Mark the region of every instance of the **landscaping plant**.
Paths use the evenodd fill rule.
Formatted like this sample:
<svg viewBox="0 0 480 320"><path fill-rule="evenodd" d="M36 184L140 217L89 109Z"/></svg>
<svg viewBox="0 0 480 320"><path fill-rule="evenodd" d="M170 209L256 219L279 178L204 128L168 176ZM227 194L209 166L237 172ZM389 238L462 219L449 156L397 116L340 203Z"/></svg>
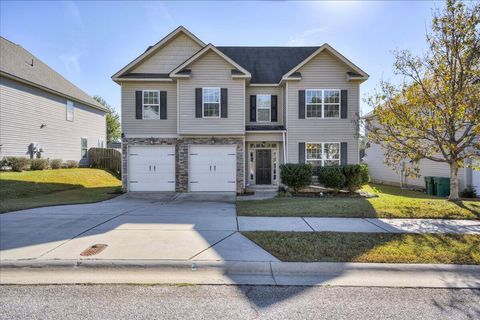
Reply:
<svg viewBox="0 0 480 320"><path fill-rule="evenodd" d="M21 172L28 169L30 164L30 159L29 159L25 157L6 157L4 158L5 164L6 166L10 167L12 171L19 172Z"/></svg>
<svg viewBox="0 0 480 320"><path fill-rule="evenodd" d="M67 160L64 165L66 169L67 168L78 168L79 166L79 165L78 161L72 160Z"/></svg>
<svg viewBox="0 0 480 320"><path fill-rule="evenodd" d="M297 194L298 190L309 185L311 181L313 170L312 166L309 164L294 164L288 163L280 166L281 177L282 183L292 189Z"/></svg>
<svg viewBox="0 0 480 320"><path fill-rule="evenodd" d="M30 170L44 170L48 169L49 163L48 159L31 159L30 164Z"/></svg>
<svg viewBox="0 0 480 320"><path fill-rule="evenodd" d="M54 159L50 160L50 168L53 169L60 169L62 167L63 161L62 159Z"/></svg>
<svg viewBox="0 0 480 320"><path fill-rule="evenodd" d="M328 188L332 188L337 190L343 188L345 184L346 180L341 167L336 166L334 167L318 167L316 171L318 178L319 182L324 186Z"/></svg>

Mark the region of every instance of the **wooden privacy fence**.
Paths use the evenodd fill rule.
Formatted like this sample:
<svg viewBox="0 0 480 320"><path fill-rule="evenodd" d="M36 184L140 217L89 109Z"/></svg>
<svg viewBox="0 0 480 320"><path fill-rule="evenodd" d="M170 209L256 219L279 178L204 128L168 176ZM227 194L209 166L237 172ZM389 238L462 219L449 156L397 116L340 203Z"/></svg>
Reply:
<svg viewBox="0 0 480 320"><path fill-rule="evenodd" d="M98 168L105 169L111 172L117 176L117 177L121 177L121 168L122 156L120 152L114 149L106 148L89 148L88 154L89 166L93 168Z"/></svg>

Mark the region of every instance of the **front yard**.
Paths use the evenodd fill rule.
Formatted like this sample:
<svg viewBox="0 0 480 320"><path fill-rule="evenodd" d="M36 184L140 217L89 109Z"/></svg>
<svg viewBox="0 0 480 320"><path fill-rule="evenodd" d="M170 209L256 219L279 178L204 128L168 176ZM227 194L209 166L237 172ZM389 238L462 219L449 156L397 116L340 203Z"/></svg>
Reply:
<svg viewBox="0 0 480 320"><path fill-rule="evenodd" d="M480 201L464 201L460 205L441 198L429 196L422 192L403 190L397 187L371 184L364 187L366 192L378 194L377 198L343 197L309 198L301 197L277 197L269 200L247 201L237 201L237 215L250 216L279 216L328 217L349 217L372 218L376 217L389 218L432 218L455 219L475 219L480 217Z"/></svg>
<svg viewBox="0 0 480 320"><path fill-rule="evenodd" d="M115 196L115 192L119 190L121 183L118 179L106 171L98 169L82 168L75 169L64 169L35 171L13 172L0 172L0 213L17 210L38 207L65 204L88 203L105 200Z"/></svg>
<svg viewBox="0 0 480 320"><path fill-rule="evenodd" d="M427 234L350 233L320 232L315 233L283 232L243 232L243 234L282 261L293 262L352 262L375 263L432 263L455 264L480 264L480 235Z"/></svg>

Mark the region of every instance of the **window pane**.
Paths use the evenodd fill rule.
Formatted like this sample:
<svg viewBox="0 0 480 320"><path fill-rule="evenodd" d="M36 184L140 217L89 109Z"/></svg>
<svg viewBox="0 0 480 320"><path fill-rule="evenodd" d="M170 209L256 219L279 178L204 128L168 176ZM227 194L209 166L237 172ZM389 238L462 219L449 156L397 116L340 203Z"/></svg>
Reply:
<svg viewBox="0 0 480 320"><path fill-rule="evenodd" d="M306 154L307 152L306 158L312 160L321 160L321 145L319 144L307 144L306 147Z"/></svg>
<svg viewBox="0 0 480 320"><path fill-rule="evenodd" d="M325 143L324 146L324 159L339 159L339 144L335 143Z"/></svg>
<svg viewBox="0 0 480 320"><path fill-rule="evenodd" d="M322 101L322 91L320 90L307 90L306 93L306 102L309 103L321 103Z"/></svg>
<svg viewBox="0 0 480 320"><path fill-rule="evenodd" d="M307 104L307 117L321 117L322 115L322 109L321 105L315 105Z"/></svg>
<svg viewBox="0 0 480 320"><path fill-rule="evenodd" d="M258 117L257 121L262 122L269 122L270 120L270 108L266 109L258 109Z"/></svg>
<svg viewBox="0 0 480 320"><path fill-rule="evenodd" d="M82 138L81 141L81 147L83 148L87 148L88 143L87 140L88 139Z"/></svg>
<svg viewBox="0 0 480 320"><path fill-rule="evenodd" d="M66 120L71 121L73 121L74 113L74 106L72 101L67 100L66 111Z"/></svg>
<svg viewBox="0 0 480 320"><path fill-rule="evenodd" d="M317 167L321 166L321 160L307 160L307 163L311 164L313 167Z"/></svg>
<svg viewBox="0 0 480 320"><path fill-rule="evenodd" d="M338 104L334 105L329 104L325 104L324 107L324 117L327 118L337 118L340 116L339 111L340 108Z"/></svg>
<svg viewBox="0 0 480 320"><path fill-rule="evenodd" d="M219 103L220 101L220 89L218 88L204 88L203 91L203 102L206 103Z"/></svg>
<svg viewBox="0 0 480 320"><path fill-rule="evenodd" d="M257 95L257 107L260 108L270 108L271 106L271 96L269 95Z"/></svg>
<svg viewBox="0 0 480 320"><path fill-rule="evenodd" d="M143 96L143 103L146 104L159 104L159 92L157 91L144 91Z"/></svg>
<svg viewBox="0 0 480 320"><path fill-rule="evenodd" d="M219 115L219 104L217 103L205 103L204 106L204 117L218 117Z"/></svg>
<svg viewBox="0 0 480 320"><path fill-rule="evenodd" d="M337 90L325 90L324 93L324 99L325 103L340 103L340 92Z"/></svg>
<svg viewBox="0 0 480 320"><path fill-rule="evenodd" d="M143 119L159 119L159 107L158 105L156 106L144 106L143 113Z"/></svg>
<svg viewBox="0 0 480 320"><path fill-rule="evenodd" d="M338 166L340 165L340 161L338 160L325 160L324 162L324 166Z"/></svg>

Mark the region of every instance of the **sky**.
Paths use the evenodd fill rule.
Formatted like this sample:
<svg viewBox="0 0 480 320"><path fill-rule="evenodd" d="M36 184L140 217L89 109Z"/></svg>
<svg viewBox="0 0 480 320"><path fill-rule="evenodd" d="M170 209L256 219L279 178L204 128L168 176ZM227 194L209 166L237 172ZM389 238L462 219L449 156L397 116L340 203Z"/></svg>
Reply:
<svg viewBox="0 0 480 320"><path fill-rule="evenodd" d="M443 2L416 1L313 1L223 2L177 1L173 2L85 1L46 2L40 1L0 1L0 35L22 46L87 93L91 95L99 95L118 110L120 109L120 86L111 80L111 76L178 26L183 25L204 42L220 46L317 46L328 43L371 76L361 87L361 106L363 115L371 109L363 99L370 96L381 80L399 81L393 73L394 58L392 51L396 49L409 49L416 54L421 54L425 48L425 34L430 25L433 8L443 8Z"/></svg>

